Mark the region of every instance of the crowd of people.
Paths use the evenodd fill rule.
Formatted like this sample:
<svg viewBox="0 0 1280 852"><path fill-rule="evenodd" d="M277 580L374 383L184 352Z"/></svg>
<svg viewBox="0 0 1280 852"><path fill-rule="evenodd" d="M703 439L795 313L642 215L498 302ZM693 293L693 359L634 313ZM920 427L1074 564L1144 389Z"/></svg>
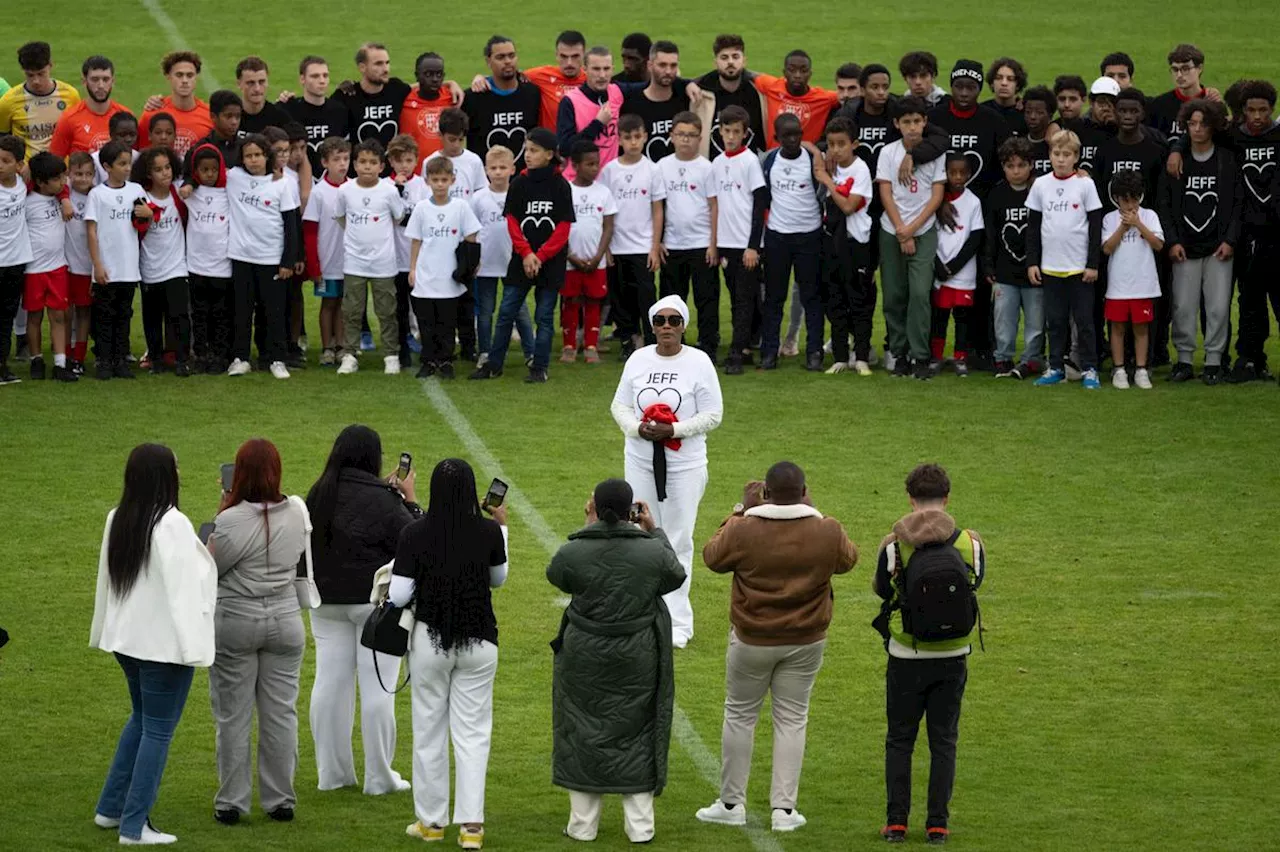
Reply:
<svg viewBox="0 0 1280 852"><path fill-rule="evenodd" d="M517 333L530 383L547 381L560 303L561 362L596 361L612 344L624 360L655 337L645 318L655 296L693 295L699 347L730 376L797 354L803 324L806 370L868 374L880 358L870 337L878 300L887 329L882 364L894 375L930 379L944 369L951 325L953 371L1099 387L1099 368L1110 358L1113 386L1151 388L1151 371L1170 363L1169 381L1192 380L1200 347L1206 384L1269 379L1265 345L1280 292L1271 268L1280 252L1280 134L1271 82L1239 79L1221 92L1201 83L1206 58L1195 45L1179 44L1167 54L1173 88L1153 97L1134 87L1135 64L1124 52L1103 56L1096 80L1068 74L1036 86L1018 59L958 60L943 80L934 54L915 50L898 61L902 95L887 64L842 64L831 89L811 85L812 61L803 49L786 54L780 77L748 70L743 38L721 34L712 43L715 70L695 79L680 76L680 47L636 32L623 40L617 74L612 50L567 30L555 38L555 65L521 68L513 38L494 34L482 47L489 71L464 87L446 78L444 57L429 51L416 58L413 83L392 76L386 46L367 42L354 54L358 78L331 87L328 61L309 55L298 64L298 87L270 102L267 62L249 55L234 68L238 89L195 95L203 60L191 51L170 52L160 63L171 92L149 98L139 119L111 98L115 66L103 55L82 62L83 94L54 76L50 45L31 41L17 51L25 82L0 95L0 358L0 383L11 383L9 323L34 380L46 377L42 331L47 316L55 380L81 377L92 339L97 378L131 378L131 308L139 287L150 371L242 375L258 367L281 379L307 363L303 284L311 281L319 306L320 363L350 375L373 347L367 304L378 318L383 371L450 378L460 361L475 380L500 377ZM721 277L732 306L732 340L720 342ZM1238 293L1238 328L1231 328L1232 293Z"/></svg>

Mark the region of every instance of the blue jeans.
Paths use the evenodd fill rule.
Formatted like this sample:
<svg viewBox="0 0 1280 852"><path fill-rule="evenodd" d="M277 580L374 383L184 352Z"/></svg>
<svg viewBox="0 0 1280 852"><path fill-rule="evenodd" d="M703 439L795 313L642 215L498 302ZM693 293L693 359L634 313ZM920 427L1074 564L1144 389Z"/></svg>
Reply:
<svg viewBox="0 0 1280 852"><path fill-rule="evenodd" d="M194 674L193 667L140 660L117 653L116 658L125 674L132 704L132 714L123 729L96 810L102 816L120 819L119 835L131 839L139 839L156 799L171 740L182 714Z"/></svg>
<svg viewBox="0 0 1280 852"><path fill-rule="evenodd" d="M1022 364L1034 361L1043 363L1045 338L1044 331L1044 287L1020 286L996 283L993 288L993 315L996 338L994 357L995 362L1012 362L1015 356L1020 310L1023 318L1023 345Z"/></svg>
<svg viewBox="0 0 1280 852"><path fill-rule="evenodd" d="M480 352L491 352L495 311L497 306L498 278L476 278L475 283L478 347ZM534 346L534 332L526 302L521 304L514 323L521 337L521 346L526 360L533 356Z"/></svg>
<svg viewBox="0 0 1280 852"><path fill-rule="evenodd" d="M535 291L535 309L536 335L533 350L533 368L545 371L549 368L551 347L555 329L555 310L559 295L557 290L549 287L534 288L531 284L517 285L504 282L503 293L490 351L489 365L495 370L502 370L509 346L512 327L521 308L528 309L525 305L530 289ZM522 330L522 342L528 339Z"/></svg>

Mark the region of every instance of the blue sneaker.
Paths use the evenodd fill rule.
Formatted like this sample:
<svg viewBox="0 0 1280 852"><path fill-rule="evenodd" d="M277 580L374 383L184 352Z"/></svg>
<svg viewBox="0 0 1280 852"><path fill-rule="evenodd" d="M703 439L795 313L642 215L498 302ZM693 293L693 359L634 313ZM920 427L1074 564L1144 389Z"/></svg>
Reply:
<svg viewBox="0 0 1280 852"><path fill-rule="evenodd" d="M360 342L360 351L373 351L375 348L371 332L362 332Z"/></svg>
<svg viewBox="0 0 1280 852"><path fill-rule="evenodd" d="M1035 386L1052 386L1066 381L1066 373L1062 370L1056 370L1049 368L1034 383ZM1095 372L1095 387L1097 381Z"/></svg>
<svg viewBox="0 0 1280 852"><path fill-rule="evenodd" d="M1081 380L1082 386L1085 390L1096 390L1100 389L1100 383L1097 370L1093 368L1083 371Z"/></svg>
<svg viewBox="0 0 1280 852"><path fill-rule="evenodd" d="M411 334L407 338L407 346L410 351L415 354L420 354L422 350L421 344L417 337Z"/></svg>

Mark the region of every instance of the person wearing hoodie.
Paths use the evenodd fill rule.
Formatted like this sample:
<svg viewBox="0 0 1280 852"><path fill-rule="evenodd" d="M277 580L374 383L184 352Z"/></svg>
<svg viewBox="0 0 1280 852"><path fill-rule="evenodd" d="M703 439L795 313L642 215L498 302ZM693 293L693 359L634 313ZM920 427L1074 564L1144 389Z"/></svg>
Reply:
<svg viewBox="0 0 1280 852"><path fill-rule="evenodd" d="M887 821L881 835L891 843L905 842L911 799L912 754L922 716L926 721L931 758L926 829L929 844L945 844L948 836L948 806L954 784L959 717L967 676L966 656L970 653L973 622L978 613L975 592L982 584L986 569L985 545L974 530L960 529L947 511L951 483L945 469L935 464L921 464L906 477L906 489L912 511L897 521L879 547L872 591L885 602L873 625L883 634L888 657L886 676L886 706L888 725L885 747L885 775L887 794ZM928 578L940 579L953 594L943 600L926 592ZM946 584L958 572L964 572L965 582ZM981 639L980 619L976 627Z"/></svg>

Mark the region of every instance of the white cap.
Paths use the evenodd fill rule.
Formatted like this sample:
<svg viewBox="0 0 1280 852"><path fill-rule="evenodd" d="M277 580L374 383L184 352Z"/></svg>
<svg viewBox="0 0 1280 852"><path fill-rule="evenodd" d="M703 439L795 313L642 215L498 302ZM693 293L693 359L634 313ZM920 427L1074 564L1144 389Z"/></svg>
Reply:
<svg viewBox="0 0 1280 852"><path fill-rule="evenodd" d="M1096 79L1091 85L1090 90L1090 95L1108 95L1112 97L1117 97L1121 91L1119 84L1113 79L1109 77L1104 76Z"/></svg>

